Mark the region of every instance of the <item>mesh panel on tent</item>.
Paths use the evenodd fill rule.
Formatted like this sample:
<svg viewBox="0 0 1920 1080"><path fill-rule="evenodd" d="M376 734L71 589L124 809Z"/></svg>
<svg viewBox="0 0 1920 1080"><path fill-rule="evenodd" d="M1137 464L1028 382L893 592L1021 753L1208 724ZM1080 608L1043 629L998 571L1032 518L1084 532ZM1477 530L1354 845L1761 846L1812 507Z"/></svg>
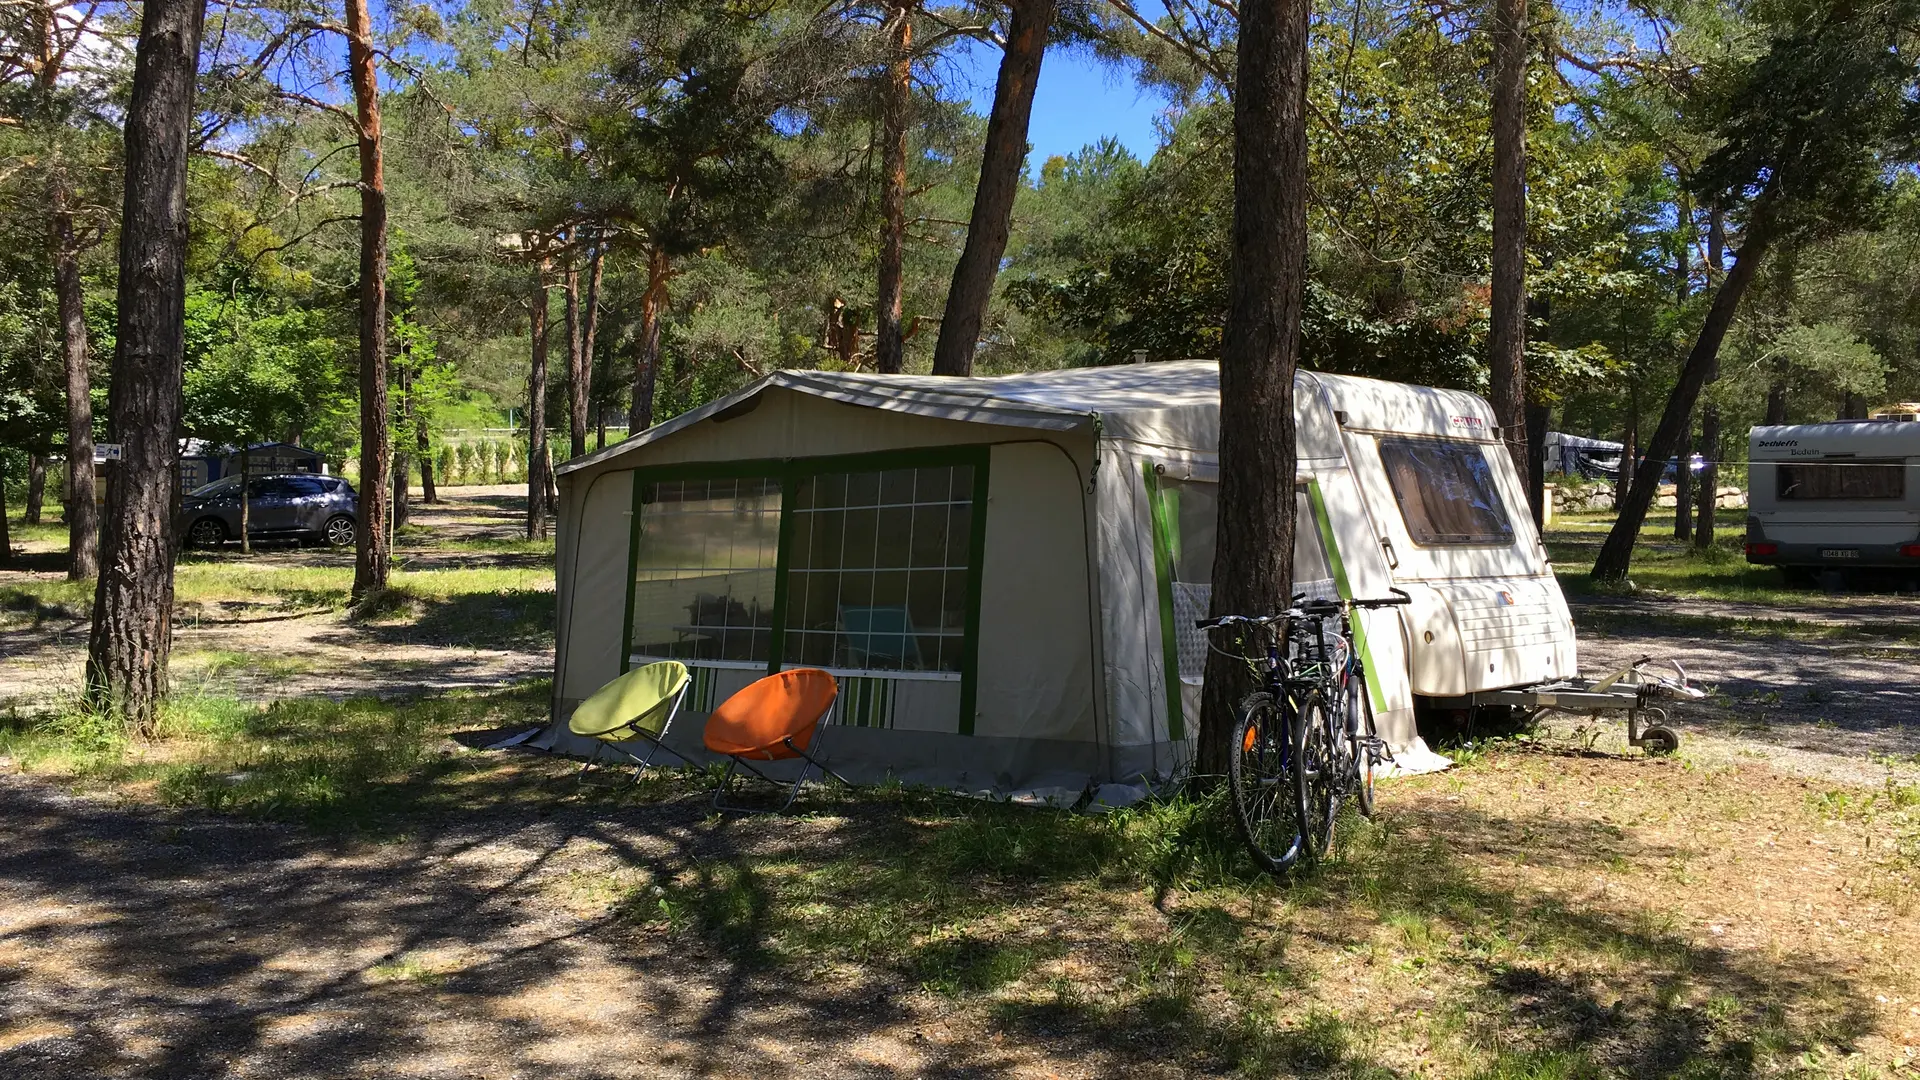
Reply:
<svg viewBox="0 0 1920 1080"><path fill-rule="evenodd" d="M1202 681L1207 654L1207 632L1197 627L1196 623L1209 615L1212 588L1210 584L1173 582L1173 609L1178 660L1178 677L1182 682L1199 685Z"/></svg>

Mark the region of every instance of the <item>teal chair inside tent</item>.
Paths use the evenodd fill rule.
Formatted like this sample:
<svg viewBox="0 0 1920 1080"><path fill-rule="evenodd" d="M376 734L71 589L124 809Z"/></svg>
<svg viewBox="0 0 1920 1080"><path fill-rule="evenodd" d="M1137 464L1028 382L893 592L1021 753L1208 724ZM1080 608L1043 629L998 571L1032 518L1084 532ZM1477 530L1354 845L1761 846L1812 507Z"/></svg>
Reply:
<svg viewBox="0 0 1920 1080"><path fill-rule="evenodd" d="M687 762L687 758L664 746L663 741L692 681L687 667L678 661L661 661L633 669L604 685L576 708L568 723L571 733L597 740L594 750L582 768L582 775L599 759L603 751L624 757L635 765L636 781L660 748ZM641 758L619 744L638 740L648 744L646 756Z"/></svg>
<svg viewBox="0 0 1920 1080"><path fill-rule="evenodd" d="M876 668L884 670L916 670L922 665L918 645L907 609L904 605L866 607L845 607L840 609L840 622L848 665L855 668Z"/></svg>

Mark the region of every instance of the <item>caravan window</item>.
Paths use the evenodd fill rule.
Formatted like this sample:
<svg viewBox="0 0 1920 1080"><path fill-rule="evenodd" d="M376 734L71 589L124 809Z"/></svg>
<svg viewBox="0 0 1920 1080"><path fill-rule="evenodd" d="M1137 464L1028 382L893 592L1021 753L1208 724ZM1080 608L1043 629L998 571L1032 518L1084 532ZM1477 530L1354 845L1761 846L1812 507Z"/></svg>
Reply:
<svg viewBox="0 0 1920 1080"><path fill-rule="evenodd" d="M633 602L632 651L651 657L768 663L770 653L782 489L778 479L753 477L654 483L642 488Z"/></svg>
<svg viewBox="0 0 1920 1080"><path fill-rule="evenodd" d="M1419 545L1483 545L1511 543L1514 529L1496 487L1484 445L1474 443L1389 436L1379 439L1380 456L1411 538Z"/></svg>
<svg viewBox="0 0 1920 1080"><path fill-rule="evenodd" d="M1856 461L1839 462L1808 462L1782 463L1777 466L1777 494L1782 501L1828 500L1871 500L1904 498L1904 465L1899 463Z"/></svg>
<svg viewBox="0 0 1920 1080"><path fill-rule="evenodd" d="M825 473L802 478L795 493L782 653L784 663L870 671L960 672L963 668L968 588L971 577L974 469L971 465L945 465L871 472Z"/></svg>

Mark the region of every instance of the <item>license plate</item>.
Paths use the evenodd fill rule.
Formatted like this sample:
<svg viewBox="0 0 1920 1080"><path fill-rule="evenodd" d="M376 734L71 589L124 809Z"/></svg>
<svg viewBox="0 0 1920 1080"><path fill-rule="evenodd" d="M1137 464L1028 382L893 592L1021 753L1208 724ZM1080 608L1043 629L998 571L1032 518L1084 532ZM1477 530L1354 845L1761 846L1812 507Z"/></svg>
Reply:
<svg viewBox="0 0 1920 1080"><path fill-rule="evenodd" d="M1822 549L1821 554L1822 558L1834 558L1838 559L1851 558L1857 558L1860 552L1856 549Z"/></svg>

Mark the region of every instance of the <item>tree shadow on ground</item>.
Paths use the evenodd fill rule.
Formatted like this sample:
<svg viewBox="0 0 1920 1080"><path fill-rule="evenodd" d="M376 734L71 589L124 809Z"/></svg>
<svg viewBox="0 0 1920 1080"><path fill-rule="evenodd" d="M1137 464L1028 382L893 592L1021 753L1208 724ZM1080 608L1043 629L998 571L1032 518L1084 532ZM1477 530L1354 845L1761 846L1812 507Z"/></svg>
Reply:
<svg viewBox="0 0 1920 1080"><path fill-rule="evenodd" d="M375 607L355 614L354 631L381 644L500 649L547 650L554 646L556 593L541 589L507 589L439 596L411 592L403 585L391 590Z"/></svg>
<svg viewBox="0 0 1920 1080"><path fill-rule="evenodd" d="M813 796L814 818L714 817L700 776L668 773L620 787L576 783L565 764L518 754L507 760L435 756L389 787L390 828L372 838L77 798L17 777L0 778L1 1030L44 1033L0 1050L0 1073L56 1078L122 1074L179 1078L261 1070L278 1076L494 1072L586 1077L787 1075L996 1077L1051 1070L1099 1076L1260 1075L1390 1076L1374 1036L1327 1010L1280 1022L1277 1010L1312 984L1312 957L1359 948L1389 925L1461 974L1463 1022L1483 1045L1578 1059L1626 1075L1748 1076L1763 1059L1821 1044L1848 1047L1869 1015L1859 985L1799 958L1739 954L1693 944L1644 914L1516 893L1473 872L1458 852L1537 856L1541 829L1561 830L1566 864L1667 858L1617 829L1463 810L1406 810L1343 861L1283 892L1228 866L1228 848L1177 820L1080 816L888 791ZM1735 1005L1707 1008L1662 988L1680 976ZM1603 954L1626 961L1603 990L1575 960ZM1147 899L1172 874L1181 897L1158 909Z"/></svg>

